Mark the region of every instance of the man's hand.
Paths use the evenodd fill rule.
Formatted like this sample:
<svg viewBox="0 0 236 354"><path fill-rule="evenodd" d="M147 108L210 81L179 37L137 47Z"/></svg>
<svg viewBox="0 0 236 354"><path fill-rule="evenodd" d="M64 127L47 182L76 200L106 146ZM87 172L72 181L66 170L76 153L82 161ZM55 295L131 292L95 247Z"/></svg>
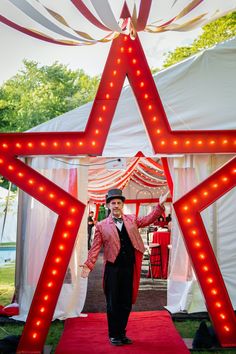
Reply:
<svg viewBox="0 0 236 354"><path fill-rule="evenodd" d="M82 268L81 276L82 278L86 278L88 277L91 270L89 268L86 264L83 264L78 266Z"/></svg>
<svg viewBox="0 0 236 354"><path fill-rule="evenodd" d="M160 196L159 199L159 203L162 207L163 205L166 201L169 194L169 190L166 194Z"/></svg>

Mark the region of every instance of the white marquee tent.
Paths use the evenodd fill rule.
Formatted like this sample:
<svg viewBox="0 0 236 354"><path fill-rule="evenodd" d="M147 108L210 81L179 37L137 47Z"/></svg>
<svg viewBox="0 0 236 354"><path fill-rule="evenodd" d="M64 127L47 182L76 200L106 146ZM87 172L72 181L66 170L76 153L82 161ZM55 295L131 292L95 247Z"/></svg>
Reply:
<svg viewBox="0 0 236 354"><path fill-rule="evenodd" d="M236 129L236 38L207 50L155 75L154 79L170 124L173 130L215 129ZM26 318L34 290L56 220L56 215L25 194L21 193L20 200L22 213L19 217L18 245L21 257L17 259L17 271L18 275L17 292L21 309L19 317L14 317L22 320ZM234 201L236 194L234 189L203 212L203 219L220 266L234 308L236 308L236 281L235 272L236 264L235 219L236 205ZM103 158L127 157L132 159L140 151L146 156L154 156L153 150L146 132L131 88L127 85L123 90L115 113L103 153ZM169 267L167 308L172 312L186 311L196 312L205 310L204 302L192 269L176 219L173 214L172 247ZM88 185L89 168L81 167L92 160L87 157L68 158L64 156L57 159L48 157L28 158L28 163L67 190L74 193L73 187L77 181L76 196L86 204L88 200ZM79 315L82 310L86 295L87 280L80 278L78 267L86 258L86 215L85 215L71 260L55 313L53 318L65 318ZM176 200L203 180L233 156L231 155L201 155L168 156L168 162L174 185L173 200ZM52 131L77 131L84 130L92 105L89 103L31 129L35 132ZM132 193L127 189L125 193Z"/></svg>

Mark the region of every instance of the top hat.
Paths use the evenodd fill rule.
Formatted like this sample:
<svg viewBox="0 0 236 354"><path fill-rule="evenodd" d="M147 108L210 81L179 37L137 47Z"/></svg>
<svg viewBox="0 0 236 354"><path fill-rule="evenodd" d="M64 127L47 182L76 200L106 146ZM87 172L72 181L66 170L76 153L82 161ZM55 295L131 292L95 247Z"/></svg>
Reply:
<svg viewBox="0 0 236 354"><path fill-rule="evenodd" d="M113 189L109 190L107 195L106 196L106 203L108 203L113 199L122 199L120 200L125 201L125 197L122 194L122 190L118 189Z"/></svg>

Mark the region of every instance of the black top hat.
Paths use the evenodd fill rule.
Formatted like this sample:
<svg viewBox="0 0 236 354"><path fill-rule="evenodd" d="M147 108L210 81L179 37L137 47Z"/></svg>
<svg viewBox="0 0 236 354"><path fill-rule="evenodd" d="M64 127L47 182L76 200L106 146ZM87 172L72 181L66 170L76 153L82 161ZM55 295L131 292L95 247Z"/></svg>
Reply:
<svg viewBox="0 0 236 354"><path fill-rule="evenodd" d="M106 196L106 203L108 203L113 199L122 199L120 200L125 201L125 197L122 194L122 190L118 189L113 189L109 190L107 195Z"/></svg>

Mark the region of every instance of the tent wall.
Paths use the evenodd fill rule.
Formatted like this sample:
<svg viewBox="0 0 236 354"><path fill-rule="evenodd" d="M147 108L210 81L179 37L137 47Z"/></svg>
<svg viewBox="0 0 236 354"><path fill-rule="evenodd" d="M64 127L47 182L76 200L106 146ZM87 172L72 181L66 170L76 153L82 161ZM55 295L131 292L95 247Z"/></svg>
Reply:
<svg viewBox="0 0 236 354"><path fill-rule="evenodd" d="M236 219L235 221L236 205L234 202L236 195L236 190L231 190L201 213L210 240L219 265L234 308L236 308L236 278L235 274L236 264L236 244L235 239ZM203 297L200 290L185 247L184 241L175 216L173 214L172 231L172 248L169 267L167 309L173 313L181 311L194 312L206 311ZM207 155L203 156L195 155L180 158L168 159L172 177L174 182L174 193L173 200L176 200L194 187L229 160L233 156L227 155Z"/></svg>
<svg viewBox="0 0 236 354"><path fill-rule="evenodd" d="M13 318L25 321L29 310L32 299L51 238L55 224L57 219L57 215L34 199L29 196L22 193L20 200L20 207L21 211L19 223L20 228L18 235L17 263L16 265L18 278L16 282L17 286L17 295L20 308L20 315ZM80 278L80 271L79 264L83 263L87 257L87 212L85 211L83 220L80 227L76 243L68 268L53 318L65 319L65 318L78 316L81 312L83 308L86 296L87 284L87 279ZM76 197L86 204L87 202L87 186L88 176L86 167L78 169L71 165L66 168L64 164L60 164L60 168L55 168L59 163L49 158L34 158L28 160L28 164L32 167L67 191L76 193ZM74 160L71 158L70 163L79 163L79 159ZM76 192L74 186L78 186ZM73 177L73 182L70 177Z"/></svg>
<svg viewBox="0 0 236 354"><path fill-rule="evenodd" d="M4 188L0 187L0 243L16 242L17 217L18 198L18 194L15 192L10 192L10 193Z"/></svg>

